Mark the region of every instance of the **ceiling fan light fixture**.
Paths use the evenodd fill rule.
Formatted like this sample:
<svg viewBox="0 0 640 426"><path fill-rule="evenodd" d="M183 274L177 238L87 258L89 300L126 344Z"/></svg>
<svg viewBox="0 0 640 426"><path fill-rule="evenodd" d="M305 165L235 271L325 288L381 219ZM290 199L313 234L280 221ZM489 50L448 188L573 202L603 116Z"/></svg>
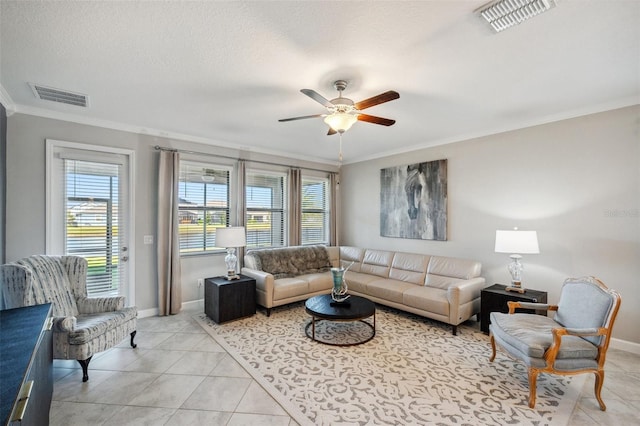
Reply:
<svg viewBox="0 0 640 426"><path fill-rule="evenodd" d="M521 23L531 18L549 10L556 5L554 0L498 0L482 6L479 10L481 15L491 26L496 32L500 32L511 27Z"/></svg>
<svg viewBox="0 0 640 426"><path fill-rule="evenodd" d="M328 125L334 130L339 133L343 133L351 128L351 127L357 120L357 115L352 114L343 112L335 112L324 117L324 122Z"/></svg>

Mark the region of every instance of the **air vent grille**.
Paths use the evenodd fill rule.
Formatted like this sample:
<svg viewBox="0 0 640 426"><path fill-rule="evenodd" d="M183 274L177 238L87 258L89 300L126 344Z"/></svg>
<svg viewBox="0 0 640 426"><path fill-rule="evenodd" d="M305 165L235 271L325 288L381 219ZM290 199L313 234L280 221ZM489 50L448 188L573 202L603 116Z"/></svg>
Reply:
<svg viewBox="0 0 640 426"><path fill-rule="evenodd" d="M481 7L480 12L481 16L487 21L496 32L500 32L504 30L519 24L531 18L547 11L555 6L554 0L498 0Z"/></svg>
<svg viewBox="0 0 640 426"><path fill-rule="evenodd" d="M83 94L73 92L44 86L30 83L29 84L35 96L39 99L83 107L88 107L88 96Z"/></svg>

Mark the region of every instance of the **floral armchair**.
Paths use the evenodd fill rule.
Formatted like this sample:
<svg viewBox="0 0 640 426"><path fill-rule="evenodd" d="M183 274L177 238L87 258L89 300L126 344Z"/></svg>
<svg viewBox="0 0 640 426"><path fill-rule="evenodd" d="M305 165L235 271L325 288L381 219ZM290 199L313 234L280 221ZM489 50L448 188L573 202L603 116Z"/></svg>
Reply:
<svg viewBox="0 0 640 426"><path fill-rule="evenodd" d="M490 314L490 337L492 349L491 362L496 358L496 344L513 357L525 363L528 368L529 390L529 407L534 409L536 398L536 386L538 373L546 373L564 375L573 375L583 373L594 373L596 378L594 389L596 398L602 411L606 411L606 406L601 397L601 390L603 385L605 359L611 336L612 328L621 303L621 296L614 290L608 289L601 281L592 277L564 280L558 305L523 302L508 302L509 314L494 312ZM534 314L514 313L517 308L555 311L554 318Z"/></svg>
<svg viewBox="0 0 640 426"><path fill-rule="evenodd" d="M46 303L51 303L54 318L53 335L53 358L58 359L77 359L83 370L83 383L88 380L88 365L94 354L113 347L129 336L131 345L135 349L134 339L136 331L137 307L124 307L124 297L87 297L86 281L87 267L86 259L76 256L56 256L36 255L11 263L0 266L0 281L5 308L15 308Z"/></svg>

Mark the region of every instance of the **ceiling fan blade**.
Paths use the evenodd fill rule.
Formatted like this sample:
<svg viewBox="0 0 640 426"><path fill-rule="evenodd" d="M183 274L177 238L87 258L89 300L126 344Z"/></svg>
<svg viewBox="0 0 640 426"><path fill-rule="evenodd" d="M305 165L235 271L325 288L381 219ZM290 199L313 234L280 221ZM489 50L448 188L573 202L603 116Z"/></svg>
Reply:
<svg viewBox="0 0 640 426"><path fill-rule="evenodd" d="M332 128L329 128L329 130L327 134L329 136L337 133L339 133Z"/></svg>
<svg viewBox="0 0 640 426"><path fill-rule="evenodd" d="M301 89L301 92L321 104L328 108L335 106L331 103L331 102L315 91L311 89Z"/></svg>
<svg viewBox="0 0 640 426"><path fill-rule="evenodd" d="M357 118L358 118L359 121L363 121L371 123L376 124L387 126L391 126L391 125L395 124L395 120L379 117L369 115L365 114L359 114Z"/></svg>
<svg viewBox="0 0 640 426"><path fill-rule="evenodd" d="M357 110L363 110L379 104L394 100L400 97L399 93L394 91L388 91L378 95L364 100L356 103L354 106Z"/></svg>
<svg viewBox="0 0 640 426"><path fill-rule="evenodd" d="M324 114L314 114L316 115L311 115L295 117L290 118L280 119L277 121L281 122L285 122L298 120L305 119L320 117L324 116L322 115Z"/></svg>

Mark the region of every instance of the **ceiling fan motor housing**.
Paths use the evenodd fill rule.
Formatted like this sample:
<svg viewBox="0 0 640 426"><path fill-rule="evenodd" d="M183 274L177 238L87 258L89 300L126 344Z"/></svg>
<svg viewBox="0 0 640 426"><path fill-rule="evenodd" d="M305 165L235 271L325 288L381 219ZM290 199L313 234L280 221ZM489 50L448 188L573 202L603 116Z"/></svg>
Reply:
<svg viewBox="0 0 640 426"><path fill-rule="evenodd" d="M341 92L347 88L348 82L345 80L338 80L334 82L334 88L340 92Z"/></svg>

